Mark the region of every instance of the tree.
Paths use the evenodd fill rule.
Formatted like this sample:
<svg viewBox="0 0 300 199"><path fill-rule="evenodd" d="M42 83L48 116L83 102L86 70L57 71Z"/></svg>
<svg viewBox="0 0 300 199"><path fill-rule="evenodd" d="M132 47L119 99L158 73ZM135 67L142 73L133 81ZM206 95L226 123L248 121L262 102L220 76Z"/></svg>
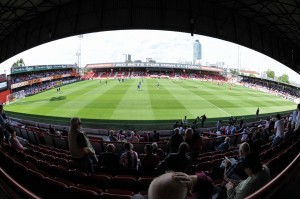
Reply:
<svg viewBox="0 0 300 199"><path fill-rule="evenodd" d="M13 63L12 67L20 67L25 66L25 64L22 58L20 59L17 60L17 61Z"/></svg>
<svg viewBox="0 0 300 199"><path fill-rule="evenodd" d="M236 69L230 69L230 73L233 75L240 75L239 71Z"/></svg>
<svg viewBox="0 0 300 199"><path fill-rule="evenodd" d="M274 79L275 75L275 72L269 69L266 71L266 73L268 78Z"/></svg>
<svg viewBox="0 0 300 199"><path fill-rule="evenodd" d="M249 77L257 77L253 74L249 74Z"/></svg>
<svg viewBox="0 0 300 199"><path fill-rule="evenodd" d="M289 76L286 74L284 74L278 77L278 81L285 83L289 83Z"/></svg>

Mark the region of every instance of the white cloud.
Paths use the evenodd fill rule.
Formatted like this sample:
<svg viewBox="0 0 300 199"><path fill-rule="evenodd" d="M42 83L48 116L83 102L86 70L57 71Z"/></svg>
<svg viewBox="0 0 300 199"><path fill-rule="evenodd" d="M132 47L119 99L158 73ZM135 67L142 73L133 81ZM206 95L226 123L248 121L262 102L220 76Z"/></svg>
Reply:
<svg viewBox="0 0 300 199"><path fill-rule="evenodd" d="M202 45L202 60L209 63L223 62L230 67L237 67L238 63L238 45L225 41L204 36L196 35L193 37L186 33L164 31L142 30L126 30L124 31L110 31L98 33L86 34L81 41L81 65L84 66L89 63L116 62L123 62L125 58L124 54L131 54L133 60L144 60L149 57L161 62L192 61L193 51L193 42L198 38ZM78 61L76 54L79 48L80 40L77 36L71 37L51 42L31 49L15 56L0 64L0 70L1 74L5 69L9 74L10 66L18 59L22 57L26 65L63 64L72 64ZM241 67L247 69L258 71L264 71L269 68L275 71L275 75L279 76L286 72L292 81L297 81L300 76L289 68L270 58L252 50L241 46L240 48L241 56Z"/></svg>

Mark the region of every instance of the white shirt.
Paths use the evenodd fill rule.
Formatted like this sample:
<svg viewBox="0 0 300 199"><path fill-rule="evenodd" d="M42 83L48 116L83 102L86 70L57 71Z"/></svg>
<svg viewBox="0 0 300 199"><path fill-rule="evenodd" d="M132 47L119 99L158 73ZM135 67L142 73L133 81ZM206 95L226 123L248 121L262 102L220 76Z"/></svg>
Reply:
<svg viewBox="0 0 300 199"><path fill-rule="evenodd" d="M276 130L276 137L278 137L283 138L284 136L284 122L281 120L277 120L275 123L274 127Z"/></svg>

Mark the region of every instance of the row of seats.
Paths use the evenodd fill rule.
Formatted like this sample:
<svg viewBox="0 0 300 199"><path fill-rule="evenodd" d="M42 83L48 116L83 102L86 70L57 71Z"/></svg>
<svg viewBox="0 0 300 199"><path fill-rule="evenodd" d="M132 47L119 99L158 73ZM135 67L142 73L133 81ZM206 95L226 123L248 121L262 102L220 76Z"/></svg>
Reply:
<svg viewBox="0 0 300 199"><path fill-rule="evenodd" d="M138 193L138 190L146 190L153 179L153 177L141 177L137 178L133 176L122 175L118 176L113 176L106 174L92 174L88 176L86 173L74 170L68 170L62 167L50 165L50 168L45 169L47 164L36 167L27 161L23 164L10 153L7 153L1 149L0 154L0 160L5 170L8 170L11 176L27 188L43 198L65 197L68 198L130 198L134 193ZM49 172L45 172L41 171L42 167ZM147 190L140 193L146 194ZM50 190L56 190L54 191L48 191Z"/></svg>

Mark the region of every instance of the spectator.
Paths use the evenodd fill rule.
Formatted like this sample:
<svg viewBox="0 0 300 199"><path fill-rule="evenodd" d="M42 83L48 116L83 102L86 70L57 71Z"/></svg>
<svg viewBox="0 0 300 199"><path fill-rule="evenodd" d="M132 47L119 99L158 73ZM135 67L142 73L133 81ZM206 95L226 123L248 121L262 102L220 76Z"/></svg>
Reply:
<svg viewBox="0 0 300 199"><path fill-rule="evenodd" d="M201 128L204 128L204 124L207 118L205 114L201 116Z"/></svg>
<svg viewBox="0 0 300 199"><path fill-rule="evenodd" d="M240 120L240 123L239 128L242 129L243 127L244 122L244 118L243 116Z"/></svg>
<svg viewBox="0 0 300 199"><path fill-rule="evenodd" d="M250 152L250 146L246 141L239 146L239 156L237 160L231 158L231 159L225 159L222 163L221 167L224 166L225 168L225 178L227 178L237 180L242 180L247 178L247 176L244 170L243 166L243 162L245 158ZM230 162L228 161L230 160Z"/></svg>
<svg viewBox="0 0 300 199"><path fill-rule="evenodd" d="M22 151L29 150L29 148L25 147L21 144L17 138L16 133L16 131L14 131L11 133L11 137L10 141L11 145L14 149L18 151Z"/></svg>
<svg viewBox="0 0 300 199"><path fill-rule="evenodd" d="M252 145L250 145L251 149L252 154L253 153L257 153L258 155L261 151L261 147L263 142L261 139L261 132L259 131L255 131L254 133Z"/></svg>
<svg viewBox="0 0 300 199"><path fill-rule="evenodd" d="M259 108L257 108L256 113L256 118L258 118L259 114L259 110L260 112Z"/></svg>
<svg viewBox="0 0 300 199"><path fill-rule="evenodd" d="M297 120L298 110L297 109L293 111L292 114L292 128L296 128L295 127Z"/></svg>
<svg viewBox="0 0 300 199"><path fill-rule="evenodd" d="M134 131L133 130L130 134L130 137L127 138L127 141L130 142L139 142L139 139L136 135Z"/></svg>
<svg viewBox="0 0 300 199"><path fill-rule="evenodd" d="M178 150L179 145L183 142L183 137L184 136L180 135L180 131L179 128L175 128L174 130L174 134L170 137L168 144L168 152L171 153L176 153Z"/></svg>
<svg viewBox="0 0 300 199"><path fill-rule="evenodd" d="M217 151L222 151L223 152L228 150L230 146L230 138L228 137L227 136L222 144L221 144L217 147Z"/></svg>
<svg viewBox="0 0 300 199"><path fill-rule="evenodd" d="M103 167L104 168L115 170L119 169L119 156L115 154L115 146L112 144L107 144L106 148L106 152L100 153L99 156L99 165Z"/></svg>
<svg viewBox="0 0 300 199"><path fill-rule="evenodd" d="M222 120L218 120L216 127L217 127L217 131L220 131L222 123Z"/></svg>
<svg viewBox="0 0 300 199"><path fill-rule="evenodd" d="M162 175L154 179L151 183L148 190L148 198L151 199L199 199L197 198L205 199L212 198L215 188L210 177L207 176L203 173L198 173L195 175L188 175L184 173L178 172L170 172ZM134 195L131 199L145 199L145 197L138 195Z"/></svg>
<svg viewBox="0 0 300 199"><path fill-rule="evenodd" d="M191 166L192 160L190 156L188 155L189 149L189 147L187 143L184 142L180 144L180 145L177 153L170 153L158 166L158 170L161 172L167 171L168 170L184 172Z"/></svg>
<svg viewBox="0 0 300 199"><path fill-rule="evenodd" d="M7 118L3 109L3 104L0 104L0 128L2 128L2 134L4 135L5 139L4 141L7 143L9 143L10 135L10 134L6 129L5 123L6 123L5 121Z"/></svg>
<svg viewBox="0 0 300 199"><path fill-rule="evenodd" d="M68 131L66 127L64 127L61 134L63 136L68 136Z"/></svg>
<svg viewBox="0 0 300 199"><path fill-rule="evenodd" d="M49 132L51 135L55 135L55 130L53 126L53 125L50 124L49 127Z"/></svg>
<svg viewBox="0 0 300 199"><path fill-rule="evenodd" d="M274 127L276 134L275 133L275 138L273 140L272 147L274 147L278 145L283 141L284 133L284 123L282 119L281 121L281 117L280 114L277 114L276 117L276 121Z"/></svg>
<svg viewBox="0 0 300 199"><path fill-rule="evenodd" d="M159 156L159 160L163 160L165 158L165 154L163 150L160 148L158 146L156 142L154 142L153 144L152 142L153 149L153 153L157 154Z"/></svg>
<svg viewBox="0 0 300 199"><path fill-rule="evenodd" d="M69 149L74 162L80 169L94 173L93 161L94 159L97 163L98 161L95 152L87 136L82 130L82 123L80 119L80 118L75 117L71 119L70 131L68 134L68 139Z"/></svg>
<svg viewBox="0 0 300 199"><path fill-rule="evenodd" d="M157 166L159 162L159 157L158 155L153 153L153 146L150 144L146 144L144 148L144 150L145 154L142 154L140 157L141 166L144 173L145 172L150 171L154 171L154 170Z"/></svg>
<svg viewBox="0 0 300 199"><path fill-rule="evenodd" d="M248 137L248 130L249 132L248 128L246 129L245 127L242 133L241 142L241 143L244 142L246 142Z"/></svg>
<svg viewBox="0 0 300 199"><path fill-rule="evenodd" d="M109 141L119 141L115 135L114 136L114 132L115 131L111 130L109 132Z"/></svg>
<svg viewBox="0 0 300 199"><path fill-rule="evenodd" d="M120 158L120 163L124 168L129 169L137 170L138 168L138 156L136 152L134 151L133 150L133 145L131 143L127 142L128 143L124 143L123 147L124 145L125 152L123 152Z"/></svg>
<svg viewBox="0 0 300 199"><path fill-rule="evenodd" d="M294 132L297 134L299 134L300 132L300 104L298 104L297 107L297 113L298 111L295 124Z"/></svg>
<svg viewBox="0 0 300 199"><path fill-rule="evenodd" d="M159 142L160 140L160 134L155 130L154 129L154 133L153 137L155 142Z"/></svg>
<svg viewBox="0 0 300 199"><path fill-rule="evenodd" d="M185 138L184 136L185 142L189 145L190 151L190 153L189 154L193 161L193 163L197 163L197 159L199 154L202 150L202 140L199 134L200 133L194 132L192 128L187 128L185 132Z"/></svg>
<svg viewBox="0 0 300 199"><path fill-rule="evenodd" d="M248 177L247 179L242 181L235 186L235 182L230 180L229 181L226 185L227 193L227 198L230 199L242 199L249 195L253 193L269 182L271 179L270 172L267 166L261 164L260 158L258 154L248 154L245 158L243 162L243 164L244 170Z"/></svg>

